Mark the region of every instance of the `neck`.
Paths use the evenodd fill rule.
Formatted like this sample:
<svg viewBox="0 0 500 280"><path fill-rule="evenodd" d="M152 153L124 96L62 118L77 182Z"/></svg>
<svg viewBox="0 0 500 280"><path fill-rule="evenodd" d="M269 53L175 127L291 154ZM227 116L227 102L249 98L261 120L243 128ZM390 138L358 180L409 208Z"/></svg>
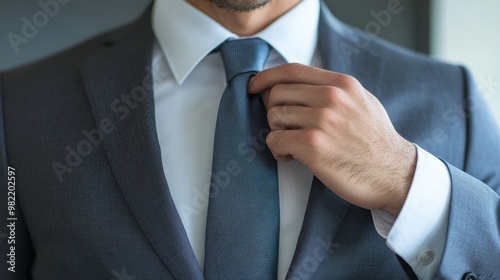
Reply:
<svg viewBox="0 0 500 280"><path fill-rule="evenodd" d="M300 2L302 0L295 0L273 1L261 8L247 12L235 12L218 7L208 0L185 0L190 4L204 13L233 33L239 36L251 36L261 31Z"/></svg>

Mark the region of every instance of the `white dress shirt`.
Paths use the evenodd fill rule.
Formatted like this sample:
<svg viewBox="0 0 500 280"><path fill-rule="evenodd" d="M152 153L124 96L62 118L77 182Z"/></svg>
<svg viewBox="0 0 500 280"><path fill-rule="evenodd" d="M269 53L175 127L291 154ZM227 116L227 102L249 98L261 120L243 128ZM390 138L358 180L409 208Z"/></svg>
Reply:
<svg viewBox="0 0 500 280"><path fill-rule="evenodd" d="M200 267L204 267L205 232L216 120L219 103L226 84L224 66L219 53L210 52L228 38L240 38L183 0L156 0L153 9L152 26L158 42L154 47L152 64L154 84L155 117L164 171L171 194ZM446 237L450 190L449 173L442 162L418 147L418 159L416 173L406 202L398 219L383 210L372 211L375 226L380 235L387 239L388 246L397 254L407 261L422 279L427 279L436 272L441 259ZM296 62L308 65L321 63L316 48L320 7L319 0L304 0L255 36L267 41L273 48L265 69L287 63ZM284 279L292 260L305 213L313 176L307 168L297 161L278 162L278 172L280 203L280 223L278 279Z"/></svg>

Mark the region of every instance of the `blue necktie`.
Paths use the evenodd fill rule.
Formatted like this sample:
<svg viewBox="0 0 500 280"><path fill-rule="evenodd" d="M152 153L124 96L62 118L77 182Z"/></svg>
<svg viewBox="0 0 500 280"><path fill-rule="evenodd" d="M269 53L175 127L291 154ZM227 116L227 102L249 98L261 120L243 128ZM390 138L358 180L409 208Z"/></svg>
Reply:
<svg viewBox="0 0 500 280"><path fill-rule="evenodd" d="M279 234L279 200L277 170L277 163L263 141L269 130L265 108L259 95L251 95L246 92L249 79L252 75L262 70L269 56L270 48L266 42L260 39L253 39L228 40L219 47L224 63L227 79L227 85L221 100L218 113L215 133L214 154L208 211L206 234L205 263L204 272L206 279L276 279L277 273ZM258 146L254 143L260 139Z"/></svg>

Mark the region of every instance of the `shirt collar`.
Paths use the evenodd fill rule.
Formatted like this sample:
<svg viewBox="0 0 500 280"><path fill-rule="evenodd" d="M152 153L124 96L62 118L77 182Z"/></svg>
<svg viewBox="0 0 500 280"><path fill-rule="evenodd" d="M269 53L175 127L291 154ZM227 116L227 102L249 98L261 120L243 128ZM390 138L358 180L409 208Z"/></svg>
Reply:
<svg viewBox="0 0 500 280"><path fill-rule="evenodd" d="M156 0L153 8L152 27L161 49L165 56L177 83L182 84L198 63L216 47L229 38L240 38L200 11L183 0ZM303 0L297 5L266 28L253 37L258 37L266 41L289 63L294 62L305 64L310 64L315 52L317 40L317 28L319 20L319 13L320 7L319 0Z"/></svg>

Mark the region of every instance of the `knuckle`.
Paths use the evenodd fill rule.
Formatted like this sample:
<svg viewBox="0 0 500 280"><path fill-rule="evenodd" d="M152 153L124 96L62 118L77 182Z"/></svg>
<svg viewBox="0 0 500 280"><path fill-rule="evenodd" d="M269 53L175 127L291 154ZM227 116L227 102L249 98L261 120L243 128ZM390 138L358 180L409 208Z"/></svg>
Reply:
<svg viewBox="0 0 500 280"><path fill-rule="evenodd" d="M325 100L325 104L323 104L327 107L337 106L344 107L350 107L352 102L351 97L352 99L349 89L342 88L338 87L330 86L324 89Z"/></svg>
<svg viewBox="0 0 500 280"><path fill-rule="evenodd" d="M277 125L279 119L278 114L278 108L276 107L272 107L268 110L267 114L267 118L270 126L273 127Z"/></svg>
<svg viewBox="0 0 500 280"><path fill-rule="evenodd" d="M340 88L332 86L322 86L320 89L320 91L324 97L325 99L325 104L326 106L330 106L335 104L342 94L342 90Z"/></svg>
<svg viewBox="0 0 500 280"><path fill-rule="evenodd" d="M354 90L359 89L361 85L359 81L357 79L350 75L344 74L342 74L341 79L340 78L343 87L347 90Z"/></svg>
<svg viewBox="0 0 500 280"><path fill-rule="evenodd" d="M326 96L330 99L335 99L339 95L341 90L337 87L331 86L326 86L322 87L322 90Z"/></svg>
<svg viewBox="0 0 500 280"><path fill-rule="evenodd" d="M304 132L302 137L302 141L305 145L316 149L322 146L323 138L323 134L318 130L309 130L305 132Z"/></svg>

